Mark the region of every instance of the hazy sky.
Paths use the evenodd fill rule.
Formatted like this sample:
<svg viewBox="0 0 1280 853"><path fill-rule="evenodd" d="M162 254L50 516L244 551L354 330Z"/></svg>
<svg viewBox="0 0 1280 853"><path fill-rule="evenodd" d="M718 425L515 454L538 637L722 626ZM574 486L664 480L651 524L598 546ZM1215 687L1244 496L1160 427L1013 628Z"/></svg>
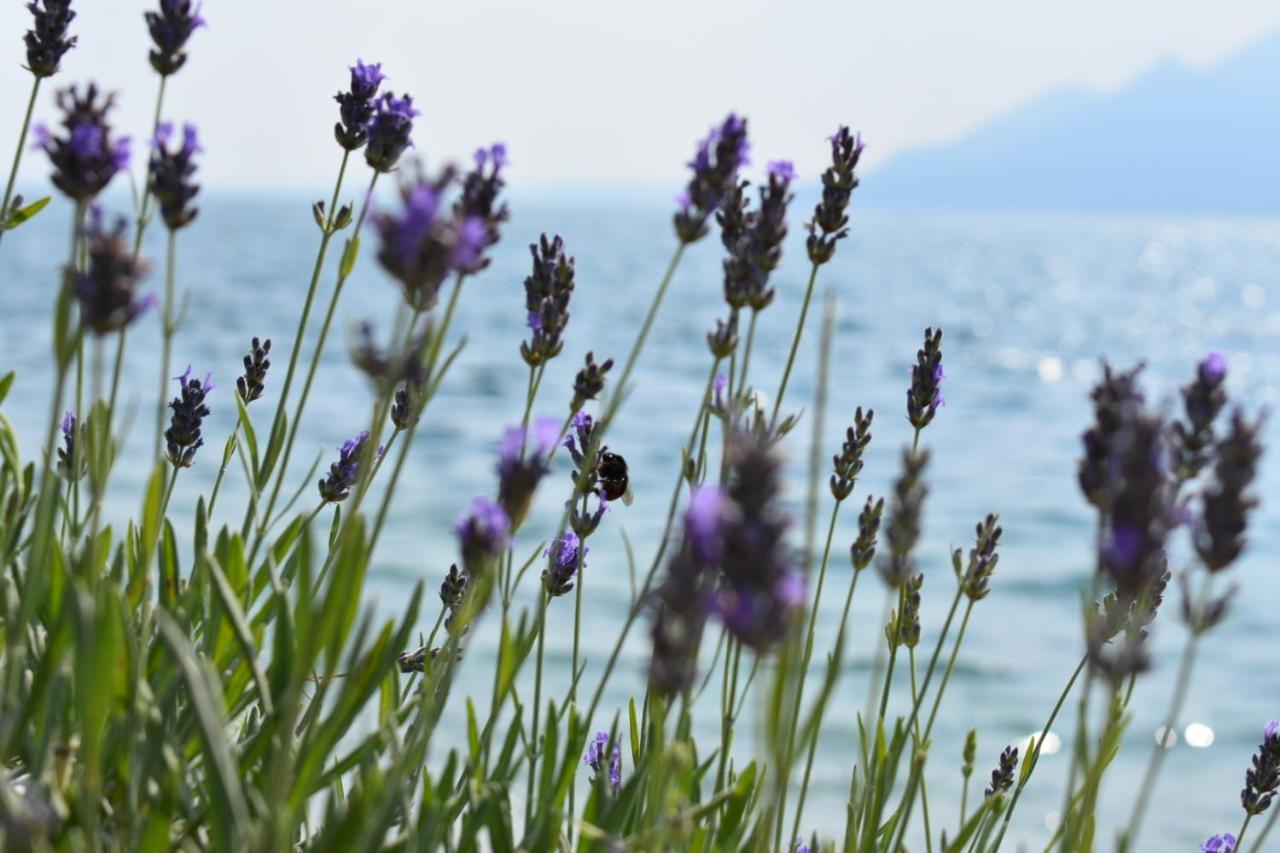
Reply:
<svg viewBox="0 0 1280 853"><path fill-rule="evenodd" d="M357 57L382 61L394 91L411 91L424 112L416 137L418 150L429 158L464 155L480 143L504 139L512 152L512 180L535 187L626 183L676 186L695 139L730 108L750 116L756 161L790 156L804 177L814 176L827 156L822 139L841 121L861 129L869 142L868 166L904 147L946 139L1048 90L1063 87L1115 88L1166 56L1210 64L1280 27L1280 2L1263 0L989 0L985 2L818 2L814 0L650 0L622 3L611 0L458 0L205 0L204 13L211 25L193 37L188 65L172 80L165 117L197 122L206 142L206 182L229 187L256 183L320 186L330 183L340 155L330 132L337 113L332 96L347 80L346 66ZM120 92L119 124L137 137L147 133L157 83L146 60L147 38L141 12L156 3L139 0L81 0L73 28L81 43L66 59L55 86L91 79ZM30 18L20 0L0 2L0 121L0 160L8 164L29 85L20 40ZM42 176L46 164L33 156L23 168L28 181ZM38 114L52 117L52 89L46 83Z"/></svg>

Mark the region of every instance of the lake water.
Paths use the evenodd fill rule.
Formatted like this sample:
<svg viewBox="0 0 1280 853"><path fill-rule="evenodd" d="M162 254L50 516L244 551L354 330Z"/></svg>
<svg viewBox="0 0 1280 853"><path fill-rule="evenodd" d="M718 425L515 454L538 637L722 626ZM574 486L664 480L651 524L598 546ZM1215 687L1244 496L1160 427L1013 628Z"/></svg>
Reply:
<svg viewBox="0 0 1280 853"><path fill-rule="evenodd" d="M1090 572L1091 517L1074 484L1080 434L1091 416L1085 397L1102 354L1123 366L1145 357L1150 395L1175 410L1177 390L1209 347L1229 354L1231 395L1252 409L1273 405L1280 391L1280 222L1131 219L975 213L919 214L857 211L851 236L819 280L841 300L823 456L833 454L856 405L872 406L878 414L864 476L839 525L814 662L830 647L849 570L846 556L863 497L887 492L910 431L902 409L908 369L926 324L945 328L946 404L923 438L934 454L920 557L926 574L924 650L930 650L952 592L949 547L970 545L973 524L989 510L1001 513L1006 535L991 595L978 606L936 730L928 774L934 827L955 825L964 731L981 729L974 797L1002 747L1038 730L1081 652L1077 591ZM563 418L573 376L586 350L623 358L673 245L666 206L646 198L521 198L491 268L465 288L456 326L469 340L421 430L366 590L381 611L392 616L419 579L430 589L423 630L434 617L434 590L455 554L451 525L473 494L493 491L493 444L522 410L527 372L516 351L524 330L523 288L528 244L542 230L561 233L577 260L578 280L564 354L547 370L536 412ZM318 237L303 197L210 195L195 226L180 235L179 282L192 290L190 317L175 346L175 372L189 362L216 381L206 448L178 484L171 512L188 519L199 494L207 492L235 412L229 396L250 336L270 336L277 344L260 422L276 398ZM1182 735L1169 755L1140 846L1150 850L1190 849L1211 832L1234 831L1240 822L1239 790L1262 724L1280 714L1275 608L1280 578L1266 557L1280 543L1275 504L1265 501L1251 530L1252 548L1229 574L1242 590L1229 621L1206 639L1182 724L1200 723L1214 732L1211 746L1189 747ZM709 367L703 335L722 312L719 241L709 238L687 255L635 377L637 386L608 442L631 461L636 504L611 514L591 546L584 613L589 688L611 644L630 595L621 530L625 529L644 567L656 548L675 463ZM0 367L20 376L4 409L19 430L25 457L34 456L47 406L49 311L65 246L68 211L56 204L0 246ZM398 296L367 249L343 300L290 473L297 484L318 453L326 464L342 440L364 426L370 391L345 354L351 324L367 316L388 324ZM883 593L869 574L855 599L851 659L828 715L805 823L828 838L842 830L858 708L862 708ZM1101 839L1125 816L1171 690L1172 671L1185 639L1173 602L1155 629L1156 670L1138 682L1129 737L1103 791ZM125 396L135 408L131 441L113 482L111 516L135 512L145 478L158 368L158 322L150 315L130 337ZM779 298L762 316L751 374L762 389L776 388L808 271L798 233L775 281ZM1065 750L1045 757L1018 813L1012 840L1043 846L1067 773ZM635 629L596 722L604 729L630 695L642 693L648 630ZM556 696L565 689L572 634L572 600L554 602L548 631L548 689ZM555 525L567 480L560 457L517 548L526 555ZM479 630L458 689L487 701L495 636ZM788 401L811 411L818 322L813 319ZM786 443L793 506L801 512L810 428L807 420ZM230 475L218 522L237 523L245 491L239 478ZM453 701L436 744L462 741L461 702ZM696 722L709 743L718 734L717 700L706 696ZM1266 459L1258 485L1263 496L1280 493L1276 470ZM753 746L749 719L738 737L742 756ZM1074 701L1058 726L1068 745ZM159 229L147 243L159 261Z"/></svg>

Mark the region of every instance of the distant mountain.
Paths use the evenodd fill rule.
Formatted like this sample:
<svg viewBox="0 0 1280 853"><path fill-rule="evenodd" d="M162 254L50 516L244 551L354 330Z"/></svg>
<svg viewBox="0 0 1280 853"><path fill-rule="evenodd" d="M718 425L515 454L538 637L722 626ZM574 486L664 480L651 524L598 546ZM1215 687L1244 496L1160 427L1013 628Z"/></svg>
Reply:
<svg viewBox="0 0 1280 853"><path fill-rule="evenodd" d="M1008 114L951 143L904 153L865 175L861 192L861 203L897 207L1077 210L1120 212L1262 214L1280 213L1280 34L1258 44L1213 67L1201 71L1170 60L1160 64L1123 89L1110 93L1067 91L1051 94Z"/></svg>

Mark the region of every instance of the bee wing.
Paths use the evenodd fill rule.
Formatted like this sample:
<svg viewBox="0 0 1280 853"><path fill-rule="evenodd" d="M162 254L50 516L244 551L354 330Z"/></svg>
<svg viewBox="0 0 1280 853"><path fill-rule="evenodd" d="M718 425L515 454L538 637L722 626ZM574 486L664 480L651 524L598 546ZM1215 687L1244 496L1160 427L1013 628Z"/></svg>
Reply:
<svg viewBox="0 0 1280 853"><path fill-rule="evenodd" d="M621 499L626 507L630 507L634 501L634 492L629 481L627 487Z"/></svg>

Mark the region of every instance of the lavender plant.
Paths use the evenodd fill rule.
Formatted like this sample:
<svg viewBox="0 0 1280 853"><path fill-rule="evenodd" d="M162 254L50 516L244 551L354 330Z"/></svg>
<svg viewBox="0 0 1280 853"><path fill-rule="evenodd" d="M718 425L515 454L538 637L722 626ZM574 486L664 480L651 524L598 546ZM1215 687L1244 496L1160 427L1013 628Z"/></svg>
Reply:
<svg viewBox="0 0 1280 853"><path fill-rule="evenodd" d="M559 236L537 236L528 277L507 296L528 327L527 340L499 342L528 369L522 409L504 413L488 487L457 509L455 563L418 583L397 618L380 621L363 594L410 450L465 342L453 327L465 282L485 274L508 229L506 145L481 146L466 170L416 159L414 101L382 90L382 66L357 60L338 101L334 138L343 153L332 197L311 207L321 236L282 381L272 371L272 340L253 336L232 396L236 417L219 461L206 450L213 382L182 373L176 397L160 391L156 452L135 519L103 519L106 493L124 433L116 411L126 330L145 313L143 237L153 200L168 232L161 373L183 331L174 295L175 233L196 223L196 130L160 121L166 80L186 64L188 40L203 23L198 3L164 0L146 18L159 85L148 173L133 228L90 205L127 163L127 145L108 121L113 100L92 85L60 92L61 127L35 133L73 210L67 262L55 268L49 420L42 448L24 466L9 421L0 417L0 623L1 842L16 849L831 850L998 851L1069 697L1079 702L1061 823L1051 846L1083 851L1099 845L1097 809L1104 776L1124 742L1136 680L1158 661L1149 641L1176 573L1188 636L1164 723L1177 726L1202 638L1229 616L1230 595L1211 586L1247 552L1262 421L1228 405L1226 358L1213 352L1197 365L1176 418L1146 403L1139 371L1103 368L1076 478L1097 525L1083 597L1079 659L1035 739L1003 748L979 799L969 792L978 757L976 729L960 744L934 744L934 730L974 612L999 584L1001 517L982 507L970 546L950 548L951 581L930 570L927 502L938 448L923 445L943 407L942 329L928 327L905 382L907 431L859 407L836 435L825 432L835 298L823 310L804 501L789 501L783 484L800 414L786 398L818 274L848 233L862 138L840 126L805 243L810 274L771 412L749 384L750 361L778 290L796 172L787 160L768 163L752 205L746 119L731 113L698 144L673 221L676 246L624 357L586 357L570 386L543 388L544 371L570 338L600 333L569 323L578 267ZM613 547L631 497L630 468L612 431L684 253L706 235L718 225L727 316L708 335L707 383L690 401L689 437L665 452L673 479L665 513L648 494L634 511L659 513L647 571L637 571L632 541ZM351 351L373 398L321 478L303 477L315 508L284 497L291 457L306 444L307 403L344 287L354 272L368 220L380 268L402 295L386 338L364 320ZM1280 789L1280 726L1269 724L1245 774L1240 829L1205 840L1202 850L1263 849ZM851 774L843 835L805 813L815 757L834 714L857 735L836 745ZM72 46L70 4L43 0L26 41L34 93ZM632 590L614 636L596 636L583 618L602 602L591 578L627 562ZM603 706L636 622L648 625L645 672L624 707ZM169 513L180 470L214 464L218 475L189 522ZM855 643L873 659L864 711L831 704ZM870 472L873 423L877 438L903 447L887 498L858 492ZM1135 850L1165 754L1156 748L1116 847ZM850 614L861 576L874 564L885 587L884 624L859 625ZM219 525L213 510L235 457L246 479L242 525ZM956 814L924 775L931 755L961 755ZM319 329L310 323L330 242L349 229ZM850 554L840 619L822 600L837 545ZM547 634L573 625L567 678L546 667ZM362 200L338 204L360 150L370 171ZM461 668L493 675L489 697L456 696ZM760 754L744 763L744 706L757 700ZM718 733L698 729L694 710L718 699ZM396 172L395 202L374 208L377 181ZM270 426L260 443L255 402L275 396ZM842 540L839 516L848 501L857 508L856 537ZM6 192L3 227L33 215ZM950 588L951 605L935 627L928 601ZM1184 572L1175 540L1186 532L1196 565ZM439 584L439 611L424 612L423 583ZM117 340L112 382L104 380L109 338ZM815 645L832 636L824 661L814 665ZM548 393L561 414L541 416ZM455 707L465 730L444 723Z"/></svg>

